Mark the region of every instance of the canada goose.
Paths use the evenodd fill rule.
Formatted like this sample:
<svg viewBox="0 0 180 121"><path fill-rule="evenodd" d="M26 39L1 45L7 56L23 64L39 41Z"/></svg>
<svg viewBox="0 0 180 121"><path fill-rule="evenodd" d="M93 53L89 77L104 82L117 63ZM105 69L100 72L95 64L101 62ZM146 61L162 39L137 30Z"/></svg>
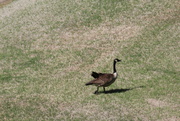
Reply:
<svg viewBox="0 0 180 121"><path fill-rule="evenodd" d="M93 93L97 94L99 89L99 87L103 87L105 93L105 87L109 86L116 80L117 76L116 66L116 62L120 62L122 60L116 59L114 59L113 66L113 73L100 73L92 72L91 76L95 78L95 79L85 84L86 86L90 85L94 85L97 86L97 90Z"/></svg>

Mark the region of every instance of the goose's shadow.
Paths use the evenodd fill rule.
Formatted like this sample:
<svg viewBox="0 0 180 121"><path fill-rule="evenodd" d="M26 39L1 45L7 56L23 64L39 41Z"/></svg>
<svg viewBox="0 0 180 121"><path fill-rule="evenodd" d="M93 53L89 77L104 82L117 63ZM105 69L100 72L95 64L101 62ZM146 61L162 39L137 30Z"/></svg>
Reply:
<svg viewBox="0 0 180 121"><path fill-rule="evenodd" d="M114 89L108 90L104 92L99 92L102 93L108 94L117 93L122 93L135 89L140 88L144 88L146 86L139 86L137 87L130 88L122 89Z"/></svg>

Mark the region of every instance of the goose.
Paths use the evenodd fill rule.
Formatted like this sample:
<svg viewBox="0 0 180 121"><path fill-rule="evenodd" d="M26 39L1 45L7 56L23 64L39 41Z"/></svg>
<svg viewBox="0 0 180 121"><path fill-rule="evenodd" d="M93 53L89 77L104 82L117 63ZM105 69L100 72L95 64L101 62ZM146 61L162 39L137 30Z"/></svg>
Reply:
<svg viewBox="0 0 180 121"><path fill-rule="evenodd" d="M85 84L86 86L90 85L94 85L97 86L97 90L93 93L96 94L97 94L99 90L99 87L103 87L104 93L105 91L105 87L107 87L111 85L113 83L114 83L117 78L118 75L116 69L116 63L122 61L116 58L115 60L114 58L113 65L113 73L101 73L93 72L92 71L91 76L95 78L89 82Z"/></svg>

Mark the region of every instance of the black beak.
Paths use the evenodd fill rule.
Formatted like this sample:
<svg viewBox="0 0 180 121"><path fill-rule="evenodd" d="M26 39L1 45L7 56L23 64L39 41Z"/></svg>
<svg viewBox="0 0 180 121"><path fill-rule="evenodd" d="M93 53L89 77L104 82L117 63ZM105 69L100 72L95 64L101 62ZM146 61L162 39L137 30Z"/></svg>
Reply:
<svg viewBox="0 0 180 121"><path fill-rule="evenodd" d="M122 61L116 58L117 59L113 59L115 60L113 61L120 62Z"/></svg>
<svg viewBox="0 0 180 121"><path fill-rule="evenodd" d="M118 59L117 62L121 62L122 61Z"/></svg>

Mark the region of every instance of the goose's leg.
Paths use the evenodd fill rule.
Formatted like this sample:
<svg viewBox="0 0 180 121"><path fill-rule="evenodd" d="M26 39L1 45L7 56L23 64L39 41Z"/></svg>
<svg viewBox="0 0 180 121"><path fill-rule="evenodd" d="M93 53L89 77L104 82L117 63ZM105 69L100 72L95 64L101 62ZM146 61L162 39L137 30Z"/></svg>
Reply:
<svg viewBox="0 0 180 121"><path fill-rule="evenodd" d="M103 87L104 91L105 94L105 87Z"/></svg>
<svg viewBox="0 0 180 121"><path fill-rule="evenodd" d="M93 93L96 94L97 94L99 89L99 86L97 86L97 90Z"/></svg>

